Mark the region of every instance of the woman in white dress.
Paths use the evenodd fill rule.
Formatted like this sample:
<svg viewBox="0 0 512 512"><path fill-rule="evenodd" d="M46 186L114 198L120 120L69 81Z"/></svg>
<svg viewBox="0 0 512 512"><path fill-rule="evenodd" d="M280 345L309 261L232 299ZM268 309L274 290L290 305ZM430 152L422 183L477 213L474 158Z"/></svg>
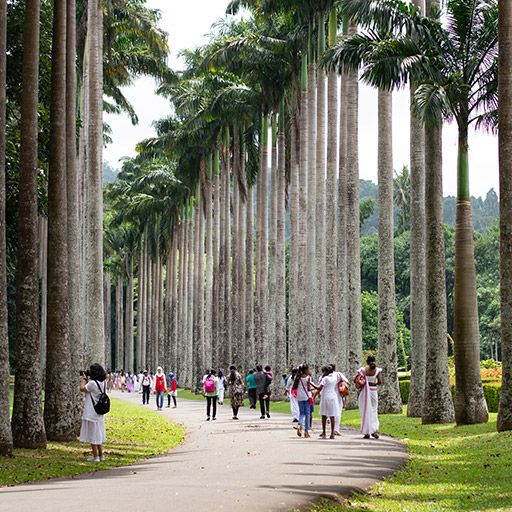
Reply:
<svg viewBox="0 0 512 512"><path fill-rule="evenodd" d="M84 373L80 385L80 391L86 393L80 433L80 442L90 443L93 456L86 460L90 462L99 462L105 460L102 445L106 440L106 433L104 415L97 414L92 404L97 402L102 392L106 392L106 373L100 364L92 364L89 369L90 381Z"/></svg>
<svg viewBox="0 0 512 512"><path fill-rule="evenodd" d="M376 366L375 357L371 355L367 358L367 366L360 368L354 379L358 393L358 400L361 419L361 432L366 440L372 436L377 439L379 438L378 401L377 386L382 384L381 375L382 369Z"/></svg>
<svg viewBox="0 0 512 512"><path fill-rule="evenodd" d="M334 373L333 367L329 365L322 368L323 376L319 384L320 398L320 406L319 413L322 417L322 431L321 438L326 438L326 430L327 418L330 419L331 432L330 439L334 439L335 435L335 417L339 414L341 414L340 407L340 403L338 397L338 390L337 385L342 379L342 374L338 372Z"/></svg>

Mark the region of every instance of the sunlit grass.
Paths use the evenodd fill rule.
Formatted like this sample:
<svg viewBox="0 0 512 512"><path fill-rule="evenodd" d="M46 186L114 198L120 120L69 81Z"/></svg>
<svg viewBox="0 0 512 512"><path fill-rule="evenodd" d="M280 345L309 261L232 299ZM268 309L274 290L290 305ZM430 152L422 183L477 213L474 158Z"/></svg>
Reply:
<svg viewBox="0 0 512 512"><path fill-rule="evenodd" d="M183 441L185 432L182 427L165 418L143 408L111 398L111 410L105 417L107 441L104 445L104 452L107 460L99 463L89 463L86 459L91 456L90 445L78 442L64 443L48 443L47 449L35 450L15 449L12 456L0 458L0 486L12 485L25 482L48 479L68 475L74 475L100 469L105 469L128 464L155 456L176 447Z"/></svg>
<svg viewBox="0 0 512 512"><path fill-rule="evenodd" d="M404 415L380 415L381 431L404 441L410 451L410 460L403 469L375 485L366 495L355 495L343 504L324 503L313 508L314 512L339 512L343 510L387 512L392 511L427 511L452 512L465 510L512 511L512 433L496 433L496 414L491 414L489 423L485 424L457 427L453 424L445 425L422 425L419 419L408 418ZM357 411L345 411L343 423L359 427L360 419Z"/></svg>

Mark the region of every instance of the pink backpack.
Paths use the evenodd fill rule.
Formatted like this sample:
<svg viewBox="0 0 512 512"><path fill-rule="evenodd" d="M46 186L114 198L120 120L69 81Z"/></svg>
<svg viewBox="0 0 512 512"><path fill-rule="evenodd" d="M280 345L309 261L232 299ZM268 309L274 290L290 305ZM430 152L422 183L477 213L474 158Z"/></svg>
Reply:
<svg viewBox="0 0 512 512"><path fill-rule="evenodd" d="M216 387L215 385L215 381L213 376L210 376L210 377L206 379L204 383L204 387L205 393L211 393L215 392Z"/></svg>

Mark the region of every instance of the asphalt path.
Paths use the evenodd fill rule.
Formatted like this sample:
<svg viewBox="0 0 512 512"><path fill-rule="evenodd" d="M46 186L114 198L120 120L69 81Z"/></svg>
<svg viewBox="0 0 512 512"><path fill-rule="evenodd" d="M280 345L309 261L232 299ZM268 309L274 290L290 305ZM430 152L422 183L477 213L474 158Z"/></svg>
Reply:
<svg viewBox="0 0 512 512"><path fill-rule="evenodd" d="M168 510L188 512L239 510L246 512L306 510L310 504L324 497L340 501L355 491L361 492L401 467L407 459L407 448L400 441L384 435L379 439L364 440L358 430L343 428L341 437L334 439L320 439L320 421L315 419L310 438L298 437L288 414L272 414L270 419L260 419L259 411L241 407L238 421L232 420L232 411L228 405L218 406L217 421L206 421L206 401L178 400L178 407L155 411L155 401L152 395L150 405L146 407L181 424L186 428L187 434L183 444L167 453L132 465L70 477L0 489L0 511L26 512L30 511L47 512L98 510L134 510L148 512ZM114 391L114 397L142 406L139 394Z"/></svg>

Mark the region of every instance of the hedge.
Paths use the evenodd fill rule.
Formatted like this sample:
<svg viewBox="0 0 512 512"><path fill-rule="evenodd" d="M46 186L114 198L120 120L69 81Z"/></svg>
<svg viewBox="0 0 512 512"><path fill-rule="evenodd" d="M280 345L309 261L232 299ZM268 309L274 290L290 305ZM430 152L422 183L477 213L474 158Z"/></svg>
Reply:
<svg viewBox="0 0 512 512"><path fill-rule="evenodd" d="M499 406L501 387L501 381L492 380L484 378L483 389L489 412L497 412ZM403 404L407 404L409 395L410 384L410 380L401 380L399 383L401 396ZM451 385L452 396L455 401L455 384Z"/></svg>

